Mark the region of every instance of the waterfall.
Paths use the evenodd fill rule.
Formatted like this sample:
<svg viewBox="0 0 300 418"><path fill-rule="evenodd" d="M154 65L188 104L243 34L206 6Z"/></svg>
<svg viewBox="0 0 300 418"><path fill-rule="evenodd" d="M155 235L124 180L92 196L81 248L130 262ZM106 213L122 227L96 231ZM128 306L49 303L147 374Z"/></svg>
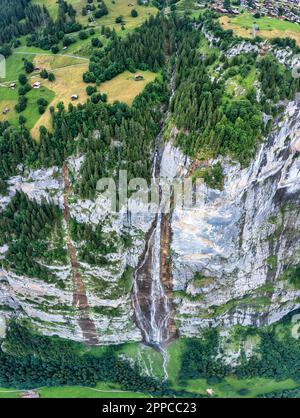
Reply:
<svg viewBox="0 0 300 418"><path fill-rule="evenodd" d="M165 381L168 377L167 369L168 359L168 355L166 347L171 340L175 338L176 334L172 316L172 300L170 296L170 284L167 289L162 279L161 263L162 255L162 237L163 233L162 228L163 222L169 222L165 218L163 203L161 196L162 192L160 174L161 153L162 143L161 139L163 127L161 131L156 138L152 172L152 179L158 191L159 201L157 213L151 227L146 236L146 243L145 248L134 274L134 282L132 296L132 301L135 314L135 320L143 335L144 342L160 351L163 357L163 367ZM169 104L174 94L174 72L173 72L170 83L171 94ZM165 121L169 115L169 110L165 116Z"/></svg>

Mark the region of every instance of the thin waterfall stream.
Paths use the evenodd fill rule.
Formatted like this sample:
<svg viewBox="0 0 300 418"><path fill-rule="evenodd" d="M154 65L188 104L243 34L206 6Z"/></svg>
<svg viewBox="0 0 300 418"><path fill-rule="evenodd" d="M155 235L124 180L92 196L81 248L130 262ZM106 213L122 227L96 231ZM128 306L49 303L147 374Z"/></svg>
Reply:
<svg viewBox="0 0 300 418"><path fill-rule="evenodd" d="M170 262L166 263L164 259L169 256L170 233L169 216L164 210L164 203L161 198L162 191L160 171L161 171L161 159L164 147L161 139L164 126L163 122L162 128L156 139L152 173L152 179L158 191L159 199L158 209L150 229L146 235L146 242L144 250L134 274L134 281L132 295L132 300L135 316L135 321L142 333L144 342L160 351L163 357L163 362L164 380L168 378L167 366L168 360L167 344L177 336L177 332L174 321L173 313L172 284L171 269ZM170 82L171 92L169 106L174 93L174 71ZM164 118L164 123L169 117L169 111L167 111ZM168 264L168 268L162 269L162 265Z"/></svg>

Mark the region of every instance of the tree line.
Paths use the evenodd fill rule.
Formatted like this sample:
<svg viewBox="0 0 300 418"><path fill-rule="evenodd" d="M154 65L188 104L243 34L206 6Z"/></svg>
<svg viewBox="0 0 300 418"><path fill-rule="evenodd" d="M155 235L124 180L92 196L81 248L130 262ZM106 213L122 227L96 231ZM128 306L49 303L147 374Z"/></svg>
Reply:
<svg viewBox="0 0 300 418"><path fill-rule="evenodd" d="M46 8L35 4L31 4L31 0L0 0L1 15L0 16L0 45L7 44L16 38L28 34L40 27L46 26L51 20L48 12Z"/></svg>
<svg viewBox="0 0 300 418"><path fill-rule="evenodd" d="M48 249L48 243L51 233L55 227L61 227L62 217L62 213L58 207L52 203L48 203L44 198L40 205L34 200L30 200L25 193L17 191L10 202L0 214L0 245L8 244L8 249L3 260L1 260L2 267L6 269L11 270L21 275L25 274L30 277L37 277L47 282L56 282L59 286L63 287L64 285L61 281L57 281L52 272L40 262L44 257Z"/></svg>

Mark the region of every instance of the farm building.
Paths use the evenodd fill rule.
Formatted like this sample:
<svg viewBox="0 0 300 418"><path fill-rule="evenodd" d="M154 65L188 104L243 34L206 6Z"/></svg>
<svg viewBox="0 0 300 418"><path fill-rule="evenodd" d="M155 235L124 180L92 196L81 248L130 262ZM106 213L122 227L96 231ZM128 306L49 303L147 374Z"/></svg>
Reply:
<svg viewBox="0 0 300 418"><path fill-rule="evenodd" d="M136 74L138 75L135 75L134 80L136 81L143 80L144 79L143 75L140 74Z"/></svg>
<svg viewBox="0 0 300 418"><path fill-rule="evenodd" d="M35 89L39 89L41 87L41 83L39 81L35 81L37 82L33 83L32 87Z"/></svg>
<svg viewBox="0 0 300 418"><path fill-rule="evenodd" d="M33 390L29 390L29 391L24 392L21 394L21 398L29 399L30 398L39 398L39 393L37 391Z"/></svg>

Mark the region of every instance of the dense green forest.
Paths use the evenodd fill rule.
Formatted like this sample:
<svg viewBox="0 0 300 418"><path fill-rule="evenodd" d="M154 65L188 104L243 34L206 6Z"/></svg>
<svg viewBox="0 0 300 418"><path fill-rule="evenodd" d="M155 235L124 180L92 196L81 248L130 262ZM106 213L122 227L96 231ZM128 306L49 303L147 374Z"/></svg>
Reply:
<svg viewBox="0 0 300 418"><path fill-rule="evenodd" d="M254 377L275 378L278 380L282 380L291 378L300 383L300 341L294 338L291 332L290 325L291 318L294 313L288 315L276 324L266 327L261 328L251 327L240 327L236 329L234 339L236 341L244 341L249 337L254 336L259 339L259 344L255 350L254 355L247 360L245 353L242 349L240 360L240 364L236 366L230 366L220 361L215 361L216 357L219 353L219 334L217 329L212 329L205 331L201 339L187 339L184 353L182 357L182 363L180 375L180 380L183 382L189 379L195 379L204 377L208 379L211 383L215 383L221 380L227 375L233 375L240 379Z"/></svg>
<svg viewBox="0 0 300 418"><path fill-rule="evenodd" d="M6 208L0 214L0 245L8 244L8 250L2 263L3 267L14 271L19 274L25 274L30 277L38 277L47 282L54 282L54 277L50 270L43 266L41 260L43 259L48 262L52 259L66 261L66 250L60 247L59 251L49 252L47 239L55 227L61 228L62 214L58 207L51 203L49 203L45 200L39 204L36 201L30 200L28 196L22 192L17 191ZM58 285L63 286L63 282L57 282Z"/></svg>
<svg viewBox="0 0 300 418"><path fill-rule="evenodd" d="M0 19L0 44L6 44L20 36L28 34L35 30L37 28L47 25L50 21L49 13L45 7L40 7L39 5L31 4L31 0L1 0L0 3L1 12Z"/></svg>
<svg viewBox="0 0 300 418"><path fill-rule="evenodd" d="M19 324L12 322L5 341L5 351L0 350L0 385L22 388L57 385L78 385L93 386L99 381L118 383L126 390L133 390L149 392L159 390L160 384L155 378L140 375L139 366L131 366L129 362L118 358L115 353L117 347L110 346L105 350L103 355L97 357L87 354L82 354L82 347L76 343L58 338L50 338L35 334Z"/></svg>
<svg viewBox="0 0 300 418"><path fill-rule="evenodd" d="M169 34L172 32L173 20L167 20L161 16L150 17L148 21L140 28L140 30L128 35L125 39L120 39L115 32L112 33L111 40L107 47L103 51L101 50L92 54L89 70L84 76L84 81L89 82L101 82L111 79L123 71L128 70L133 72L137 69L141 70L146 69L156 71L164 66L166 57L164 55L167 44L171 48L173 44L172 39L169 39ZM168 53L175 52L171 49Z"/></svg>
<svg viewBox="0 0 300 418"><path fill-rule="evenodd" d="M94 386L98 381L115 383L119 383L124 390L134 390L150 393L156 396L198 396L188 392L174 390L169 386L169 382L162 382L152 377L142 375L140 367L118 356L119 346L109 346L96 356L87 352L81 344L55 337L42 336L33 332L26 324L22 324L11 321L3 346L4 350L0 350L0 384L5 387L28 388L40 386L75 385ZM300 383L300 342L292 337L290 327L291 314L286 316L279 323L258 329L254 327L237 327L234 334L234 341L246 341L249 336L258 338L259 342L252 357L247 360L245 353L241 352L238 366L233 366L223 363L220 354L220 337L218 329L205 330L200 339L190 338L185 339L185 348L182 356L178 384L183 385L189 380L203 378L207 379L207 383L212 385L221 382L228 375L234 376L238 379L257 377L268 378L275 378L279 381L290 378ZM262 397L298 397L299 389L280 392L272 392Z"/></svg>
<svg viewBox="0 0 300 418"><path fill-rule="evenodd" d="M54 386L71 385L94 386L100 381L120 384L123 390L143 392L155 396L190 397L204 397L199 395L182 390L175 390L169 387L167 382L163 383L156 378L143 375L139 365L118 356L119 346L107 346L100 355L85 353L85 349L81 344L55 337L47 337L36 334L25 326L12 321L9 328L4 344L6 350L0 350L0 384L5 387L28 388L43 386Z"/></svg>

